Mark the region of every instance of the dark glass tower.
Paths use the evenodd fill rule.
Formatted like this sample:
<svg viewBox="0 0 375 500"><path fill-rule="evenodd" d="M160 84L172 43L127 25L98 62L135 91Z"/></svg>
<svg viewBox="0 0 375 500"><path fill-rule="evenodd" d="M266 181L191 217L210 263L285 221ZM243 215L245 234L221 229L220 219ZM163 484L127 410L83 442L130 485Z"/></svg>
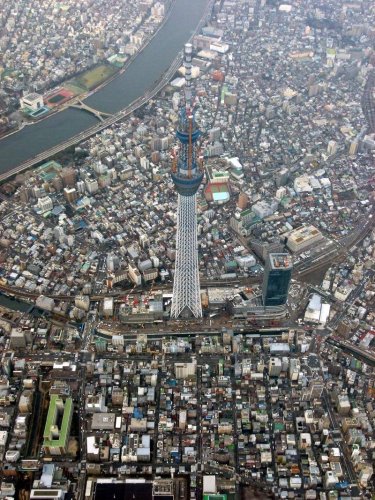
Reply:
<svg viewBox="0 0 375 500"><path fill-rule="evenodd" d="M263 283L263 306L278 306L286 304L293 266L290 255L285 253L270 253L266 259Z"/></svg>

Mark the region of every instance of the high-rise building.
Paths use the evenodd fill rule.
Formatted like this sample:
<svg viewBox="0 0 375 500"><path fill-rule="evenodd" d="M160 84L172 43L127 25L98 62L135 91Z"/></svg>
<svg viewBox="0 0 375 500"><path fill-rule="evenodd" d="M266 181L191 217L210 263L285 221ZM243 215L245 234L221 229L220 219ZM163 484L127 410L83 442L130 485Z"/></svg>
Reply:
<svg viewBox="0 0 375 500"><path fill-rule="evenodd" d="M203 179L199 155L198 143L201 133L196 124L194 114L191 86L191 62L192 48L191 44L185 44L185 105L181 106L177 131L176 135L180 143L179 154L175 156L172 166L172 179L178 193L176 252L176 257L171 314L171 318L187 317L202 317L200 290L198 255L196 205L196 193Z"/></svg>
<svg viewBox="0 0 375 500"><path fill-rule="evenodd" d="M269 361L269 376L272 377L278 377L280 374L282 370L282 364L280 359L276 357L271 357Z"/></svg>
<svg viewBox="0 0 375 500"><path fill-rule="evenodd" d="M289 254L283 253L271 253L267 256L264 274L263 285L263 306L277 306L286 304L293 266Z"/></svg>
<svg viewBox="0 0 375 500"><path fill-rule="evenodd" d="M134 263L129 263L128 267L128 271L129 279L137 286L141 285L142 281L142 278L140 273L137 267Z"/></svg>
<svg viewBox="0 0 375 500"><path fill-rule="evenodd" d="M65 187L63 193L65 198L69 203L73 203L77 200L78 196L77 192L75 188Z"/></svg>
<svg viewBox="0 0 375 500"><path fill-rule="evenodd" d="M244 210L247 208L248 202L248 196L243 192L242 192L239 194L237 206L242 210Z"/></svg>
<svg viewBox="0 0 375 500"><path fill-rule="evenodd" d="M337 142L332 140L331 139L328 143L327 149L327 153L330 155L334 155L337 151Z"/></svg>
<svg viewBox="0 0 375 500"><path fill-rule="evenodd" d="M355 140L351 142L349 148L349 155L352 156L356 156L356 155L358 151L359 144L358 140Z"/></svg>
<svg viewBox="0 0 375 500"><path fill-rule="evenodd" d="M76 179L76 172L74 168L72 167L66 167L62 169L61 176L63 183L64 187L68 186L72 187L75 185Z"/></svg>

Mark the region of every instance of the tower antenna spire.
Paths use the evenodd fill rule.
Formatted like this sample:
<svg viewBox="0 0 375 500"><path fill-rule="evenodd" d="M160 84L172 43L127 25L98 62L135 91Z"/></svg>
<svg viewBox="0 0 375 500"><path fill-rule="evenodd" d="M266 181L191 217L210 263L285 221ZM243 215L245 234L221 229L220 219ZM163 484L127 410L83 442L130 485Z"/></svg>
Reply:
<svg viewBox="0 0 375 500"><path fill-rule="evenodd" d="M184 57L185 79L185 86L184 90L185 96L185 102L186 110L191 109L192 105L192 94L191 81L192 77L191 72L192 48L192 46L190 43L186 43L184 49Z"/></svg>

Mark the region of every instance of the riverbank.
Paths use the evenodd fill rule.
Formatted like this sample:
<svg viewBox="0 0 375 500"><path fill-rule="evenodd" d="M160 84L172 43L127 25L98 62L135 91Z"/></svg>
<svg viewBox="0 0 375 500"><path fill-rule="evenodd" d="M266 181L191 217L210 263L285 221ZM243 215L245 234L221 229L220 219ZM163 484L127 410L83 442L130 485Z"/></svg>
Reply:
<svg viewBox="0 0 375 500"><path fill-rule="evenodd" d="M79 93L67 101L62 104L50 109L50 111L40 118L35 120L23 121L22 126L5 134L0 137L0 150L1 148L1 141L6 138L21 131L26 126L34 125L48 119L55 114L63 111L70 107L73 104L86 99L102 89L125 72L138 55L143 51L163 27L170 15L173 5L176 0L170 0L165 4L167 9L163 19L155 31L142 45L139 50L126 61L123 67L119 68L112 74L102 82L100 82L91 89L87 89L86 92L82 87L82 93ZM78 78L82 77L89 72L94 70L95 68L89 68L81 74L76 77L70 78L55 88L50 90L47 95L51 95L59 90L64 88L64 86L68 86ZM113 66L109 63L110 66Z"/></svg>
<svg viewBox="0 0 375 500"><path fill-rule="evenodd" d="M214 1L198 0L191 9L188 0L180 0L173 3L168 18L141 53L137 54L125 72L88 97L88 106L114 114L108 119L98 124L96 118L78 110L66 109L30 127L25 127L19 134L15 134L8 140L0 140L0 169L4 171L0 176L0 182L4 182L10 178L42 162L69 147L75 145L125 117L157 94L173 75L181 61L180 49L206 21ZM176 25L180 26L181 30L176 30Z"/></svg>

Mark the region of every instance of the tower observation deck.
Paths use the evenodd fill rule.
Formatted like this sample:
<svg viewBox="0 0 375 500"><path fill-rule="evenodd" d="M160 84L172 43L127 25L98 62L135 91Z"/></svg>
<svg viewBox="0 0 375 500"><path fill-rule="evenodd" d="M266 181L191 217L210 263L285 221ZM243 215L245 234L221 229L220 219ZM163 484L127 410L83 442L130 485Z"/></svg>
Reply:
<svg viewBox="0 0 375 500"><path fill-rule="evenodd" d="M192 48L191 44L186 44L184 61L185 75L185 104L181 106L176 136L179 142L178 154L173 156L171 176L178 194L176 249L176 258L172 300L171 313L172 318L202 317L198 257L196 199L196 193L203 179L202 163L199 154L199 141L201 133L196 123L191 88L191 62Z"/></svg>

